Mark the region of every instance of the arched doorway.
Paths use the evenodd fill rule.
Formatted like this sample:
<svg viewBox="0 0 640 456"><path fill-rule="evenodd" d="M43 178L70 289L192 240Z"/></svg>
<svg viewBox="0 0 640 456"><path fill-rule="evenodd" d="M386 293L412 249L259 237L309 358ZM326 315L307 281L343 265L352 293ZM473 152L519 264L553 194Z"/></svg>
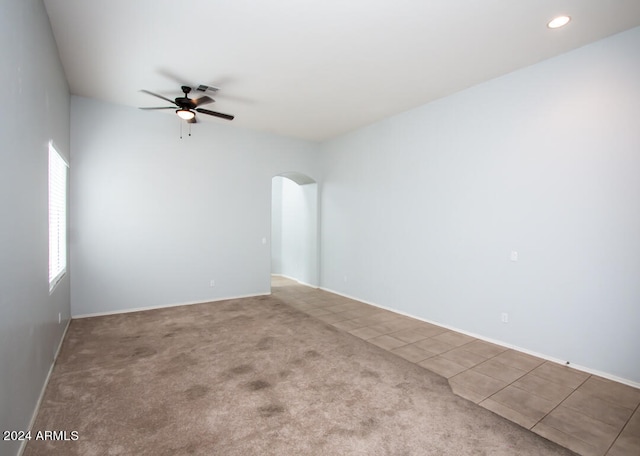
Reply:
<svg viewBox="0 0 640 456"><path fill-rule="evenodd" d="M318 248L318 187L315 180L303 174L294 172L286 172L272 178L272 222L271 245L271 273L296 280L304 284L316 287L319 285Z"/></svg>

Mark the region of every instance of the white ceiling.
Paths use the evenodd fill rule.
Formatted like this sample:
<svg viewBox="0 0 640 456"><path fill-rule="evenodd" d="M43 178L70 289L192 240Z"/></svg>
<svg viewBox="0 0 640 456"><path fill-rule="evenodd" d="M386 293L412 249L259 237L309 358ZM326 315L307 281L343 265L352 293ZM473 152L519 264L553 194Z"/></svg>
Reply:
<svg viewBox="0 0 640 456"><path fill-rule="evenodd" d="M622 31L640 25L640 0L248 0L44 0L72 94L135 107L168 105L161 100L139 92L142 88L173 98L180 95L180 84L220 86L215 103L204 107L237 116L232 125L317 141L324 140ZM571 15L573 21L563 29L549 30L545 23L560 13ZM198 114L201 123L227 121ZM174 115L172 111L149 111L148 115Z"/></svg>

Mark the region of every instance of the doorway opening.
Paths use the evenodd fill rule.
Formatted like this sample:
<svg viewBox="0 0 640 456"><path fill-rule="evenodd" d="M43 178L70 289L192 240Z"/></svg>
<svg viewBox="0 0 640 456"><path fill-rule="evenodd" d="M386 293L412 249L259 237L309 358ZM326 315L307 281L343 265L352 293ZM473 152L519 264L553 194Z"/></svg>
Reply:
<svg viewBox="0 0 640 456"><path fill-rule="evenodd" d="M272 219L271 242L271 274L293 279L303 284L315 287L319 287L318 246L318 186L315 180L301 173L289 172L272 177Z"/></svg>

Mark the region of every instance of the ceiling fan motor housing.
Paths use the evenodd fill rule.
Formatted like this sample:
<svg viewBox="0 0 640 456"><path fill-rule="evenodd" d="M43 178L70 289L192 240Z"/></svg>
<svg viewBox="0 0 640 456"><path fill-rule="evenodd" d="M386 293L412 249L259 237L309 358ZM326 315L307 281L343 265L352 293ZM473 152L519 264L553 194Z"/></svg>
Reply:
<svg viewBox="0 0 640 456"><path fill-rule="evenodd" d="M184 109L195 109L197 106L195 102L189 98L187 97L180 97L175 99L175 104Z"/></svg>

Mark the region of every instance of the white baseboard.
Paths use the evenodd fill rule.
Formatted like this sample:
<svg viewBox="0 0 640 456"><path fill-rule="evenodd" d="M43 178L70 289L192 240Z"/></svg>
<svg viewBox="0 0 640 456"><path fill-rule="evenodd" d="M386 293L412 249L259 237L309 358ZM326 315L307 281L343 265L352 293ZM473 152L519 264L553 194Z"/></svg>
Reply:
<svg viewBox="0 0 640 456"><path fill-rule="evenodd" d="M70 318L67 322L55 352L54 357L46 377L43 385L37 402L35 406L34 411L31 418L28 426L28 430L31 431L34 425L47 387L55 365L57 359L61 349L69 327L71 320ZM18 450L17 456L22 456L28 442L27 440L23 440Z"/></svg>
<svg viewBox="0 0 640 456"><path fill-rule="evenodd" d="M114 315L158 309L201 304L246 298L261 296L267 296L271 293L258 293L256 294L251 294L227 297L217 298L198 301L179 303L133 308L111 311L86 314L72 315L72 319L79 319L92 317Z"/></svg>
<svg viewBox="0 0 640 456"><path fill-rule="evenodd" d="M570 363L569 361L560 359L526 349L498 340L493 339L458 328L422 318L391 308L386 307L375 303L366 301L358 298L323 287L319 287L319 289L385 310L414 319L438 326L457 332L497 345L530 355L539 358L565 366L623 384L640 389L640 383L630 380L618 377L614 375L583 366Z"/></svg>
<svg viewBox="0 0 640 456"><path fill-rule="evenodd" d="M274 273L270 274L273 276L285 278L296 282L301 285L307 286L311 288L318 289L320 288L316 285L310 284L311 283L304 282L294 277L283 274L279 274Z"/></svg>

